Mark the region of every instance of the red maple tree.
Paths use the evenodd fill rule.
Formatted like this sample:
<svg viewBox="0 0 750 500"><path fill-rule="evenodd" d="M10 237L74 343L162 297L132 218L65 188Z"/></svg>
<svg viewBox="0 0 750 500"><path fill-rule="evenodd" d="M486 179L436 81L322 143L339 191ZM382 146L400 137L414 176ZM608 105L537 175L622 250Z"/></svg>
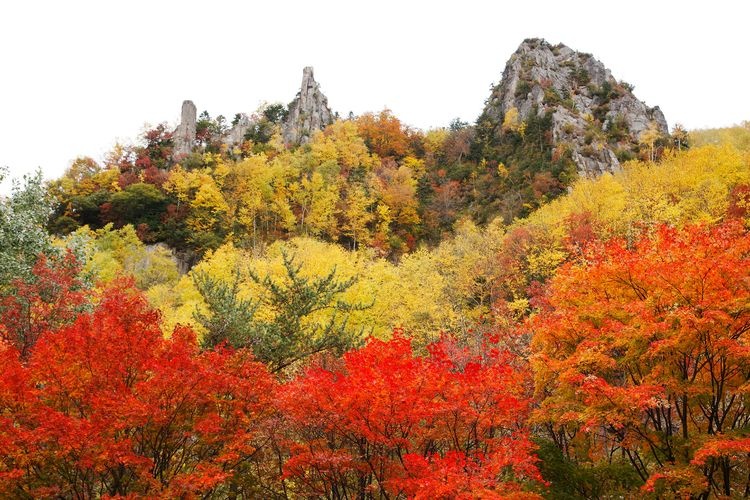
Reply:
<svg viewBox="0 0 750 500"><path fill-rule="evenodd" d="M536 497L524 490L524 485L541 479L528 435L522 424L531 404L523 383L524 373L512 366L510 354L493 349L483 358L450 354L446 341L430 346L430 356L422 357L414 355L409 341L397 332L390 342L371 340L365 347L348 353L331 368L315 367L285 387L279 399L294 441L290 444L291 456L284 466L284 475L295 492L306 497L346 498L353 497L467 498Z"/></svg>
<svg viewBox="0 0 750 500"><path fill-rule="evenodd" d="M15 279L0 297L0 341L18 350L22 359L27 359L33 346L44 332L54 330L71 321L82 311L89 297L83 283L79 278L80 266L71 251L58 257L40 254L32 270L33 279L29 280Z"/></svg>
<svg viewBox="0 0 750 500"><path fill-rule="evenodd" d="M169 340L164 338L159 327L159 316L129 282L121 281L104 291L93 311L79 316L73 324L41 334L25 365L14 348L0 347L4 370L0 378L0 494L15 497L62 497L85 498L132 495L170 497L217 494L241 484L264 448L263 426L273 411L271 404L275 386L264 365L254 361L250 352L222 350L199 352L194 333L185 328L177 328Z"/></svg>

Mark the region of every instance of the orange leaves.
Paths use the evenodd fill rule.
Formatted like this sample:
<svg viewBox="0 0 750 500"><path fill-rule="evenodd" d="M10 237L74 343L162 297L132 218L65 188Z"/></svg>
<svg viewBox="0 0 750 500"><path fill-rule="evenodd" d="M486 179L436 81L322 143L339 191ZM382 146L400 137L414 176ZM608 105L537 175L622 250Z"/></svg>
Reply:
<svg viewBox="0 0 750 500"><path fill-rule="evenodd" d="M645 480L650 475L649 488L668 483L675 493L686 484L695 486L691 473L673 467L666 472L665 464L699 465L715 491L726 495L736 480L729 472L745 441L711 441L715 445L701 445L707 436L742 433L749 414L746 387L749 380L750 342L750 237L738 222L728 222L716 227L693 226L680 230L663 226L629 246L622 241L590 245L578 262L566 264L550 282L539 313L528 322L535 335L532 344L537 390L545 398L536 418L561 425L562 416L569 427L578 423L592 436L606 436L607 442L598 452L609 453L621 446L628 451L631 462Z"/></svg>
<svg viewBox="0 0 750 500"><path fill-rule="evenodd" d="M224 495L233 487L237 494L257 495L287 488L303 496L325 496L337 491L359 496L383 490L395 496L490 497L521 493L526 483L541 481L528 431L522 427L530 406L524 372L514 367L516 359L492 345L481 358L445 341L431 346L429 357L414 356L410 342L398 331L391 342L373 340L365 347L319 365L281 387L247 350L218 349L200 352L193 331L179 326L168 340L162 337L158 315L128 280L119 280L93 298L90 312L81 313L72 323L43 329L23 360L11 345L0 345L0 494L11 496L75 496L79 497Z"/></svg>
<svg viewBox="0 0 750 500"><path fill-rule="evenodd" d="M738 439L722 436L717 436L703 444L696 452L691 463L698 466L704 466L712 458L724 458L733 461L739 461L746 460L750 451L750 438L742 438Z"/></svg>
<svg viewBox="0 0 750 500"><path fill-rule="evenodd" d="M694 498L696 492L703 492L707 487L707 481L698 471L685 468L666 467L662 471L652 474L641 488L641 492L651 494L658 498L664 497L673 498Z"/></svg>
<svg viewBox="0 0 750 500"><path fill-rule="evenodd" d="M390 110L386 109L375 115L371 113L366 113L356 119L355 121L359 135L364 139L370 150L382 158L387 157L401 158L408 152L409 144L409 137L405 128L401 123L399 119L392 114Z"/></svg>

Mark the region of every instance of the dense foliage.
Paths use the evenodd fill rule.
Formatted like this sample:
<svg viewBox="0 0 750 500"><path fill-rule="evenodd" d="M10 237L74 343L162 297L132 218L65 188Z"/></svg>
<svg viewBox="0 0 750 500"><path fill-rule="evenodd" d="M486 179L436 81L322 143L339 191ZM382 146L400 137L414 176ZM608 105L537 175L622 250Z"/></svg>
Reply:
<svg viewBox="0 0 750 500"><path fill-rule="evenodd" d="M388 110L333 123L303 146L287 149L278 136L283 107L269 106L255 116L244 143L230 149L220 140L228 125L203 113L194 152L176 163L166 125L146 132L140 145L115 147L103 164L81 157L46 190L38 177L28 178L0 203L0 496L16 498L174 497L259 498L728 498L748 495L750 344L750 152L743 127L689 133L679 128L616 173L575 181L567 156L551 149L548 116L471 126L457 121L447 128L422 132L407 128Z"/></svg>
<svg viewBox="0 0 750 500"><path fill-rule="evenodd" d="M3 368L0 383L0 492L16 498L61 497L81 498L131 496L165 497L204 496L285 497L289 495L347 498L352 494L381 498L403 495L452 498L461 493L497 492L496 497L525 490L541 480L523 419L531 403L521 370L514 367L512 356L498 350L483 358L472 358L444 343L432 346L429 358L415 357L403 336L387 342L374 341L339 360L322 358L337 368L314 367L282 384L273 379L266 365L255 360L250 349L200 349L192 330L177 327L168 339L161 334L158 314L128 281L118 280L100 293L89 292L93 310L62 326L47 324L25 355L12 341L0 345ZM63 289L70 284L64 270L50 276ZM46 314L48 304L41 301L33 305L31 315ZM3 316L4 331L14 325Z"/></svg>
<svg viewBox="0 0 750 500"><path fill-rule="evenodd" d="M306 439L301 443L292 445L290 458L284 466L284 477L290 478L293 490L305 497L325 497L331 491L336 498L362 498L371 493L384 498L410 497L423 498L497 497L506 496L534 498L533 494L521 494L527 480L542 481L532 454L533 446L523 424L531 402L525 390L524 374L513 367L513 356L490 345L486 356L473 356L445 341L431 346L429 357L414 357L408 340L398 333L390 342L373 340L364 348L349 353L329 367L312 367L304 375L285 387L280 402L287 412L290 429Z"/></svg>
<svg viewBox="0 0 750 500"><path fill-rule="evenodd" d="M543 424L568 458L581 461L620 460L629 462L644 482L643 491L707 497L711 494L730 496L749 489L747 462L749 418L747 397L750 321L750 237L738 223L732 222L712 228L692 226L680 231L662 226L651 236L644 237L630 247L620 240L590 246L578 261L565 265L551 281L547 293L539 299L539 311L528 324L534 335L531 346L537 391L541 404L535 419Z"/></svg>
<svg viewBox="0 0 750 500"><path fill-rule="evenodd" d="M158 325L158 313L148 307L144 298L124 282L109 287L101 297L92 297L97 303L91 313L81 314L71 325L43 331L26 360L12 344L0 346L4 370L0 382L0 451L0 493L15 498L61 497L84 498L138 495L173 497L220 492L231 486L259 455L264 442L260 432L270 414L274 383L263 365L253 360L250 352L198 351L194 334L186 329L176 329L170 339L164 339Z"/></svg>
<svg viewBox="0 0 750 500"><path fill-rule="evenodd" d="M438 243L462 216L483 224L500 215L506 223L561 195L577 176L570 152L557 152L552 143L551 116L532 113L525 122L507 116L504 124L490 123L481 116L475 126L456 120L448 127L423 132L409 128L388 110L337 121L312 135L308 144L288 150L280 136L279 105L262 108L250 121L250 130L241 144L227 145L224 141L228 127L222 116L214 120L205 112L198 121L198 137L191 156L174 158L172 134L164 123L143 133L140 144L114 147L101 166L89 157L76 159L63 177L50 185L58 206L49 227L62 235L86 224L95 230L111 222L117 229L131 223L144 242L161 242L199 256L229 241L242 248L258 248L264 243L296 236L313 236L351 248L374 247L380 254L395 257L415 249L419 242ZM643 158L654 158L652 149Z"/></svg>

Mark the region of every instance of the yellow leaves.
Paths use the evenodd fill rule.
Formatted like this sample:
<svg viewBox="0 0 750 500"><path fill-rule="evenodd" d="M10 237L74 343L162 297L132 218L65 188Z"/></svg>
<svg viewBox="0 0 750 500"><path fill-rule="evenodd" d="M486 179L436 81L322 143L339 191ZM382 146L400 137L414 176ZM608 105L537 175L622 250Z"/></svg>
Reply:
<svg viewBox="0 0 750 500"><path fill-rule="evenodd" d="M168 248L162 245L156 245L156 246L148 248L140 255L125 260L125 270L132 273L136 279L136 285L140 288L146 290L153 286L164 284L170 285L178 280L179 274L171 252Z"/></svg>
<svg viewBox="0 0 750 500"><path fill-rule="evenodd" d="M215 250L206 252L204 259L193 268L190 273L181 277L174 287L159 286L153 287L147 291L147 296L152 305L160 309L162 313L162 330L166 334L172 331L177 324L189 325L200 334L205 333L204 329L194 318L193 314L197 310L207 315L207 308L200 294L192 281L191 274L205 272L216 278L229 283L237 268L241 265L242 253L229 242ZM239 292L245 295L250 294L246 287Z"/></svg>
<svg viewBox="0 0 750 500"><path fill-rule="evenodd" d="M508 169L503 162L499 162L497 167L497 171L500 178L501 179L506 180L509 175L509 171Z"/></svg>
<svg viewBox="0 0 750 500"><path fill-rule="evenodd" d="M750 178L747 159L742 157L734 148L707 146L668 156L661 163L652 166L638 162L632 162L626 165L625 170L621 175L629 199L626 205L626 214L633 221L641 220L653 222L662 222L679 225L689 222L715 222L724 216L728 205L728 192L734 184L749 182Z"/></svg>
<svg viewBox="0 0 750 500"><path fill-rule="evenodd" d="M337 163L339 157L337 147L333 140L325 136L321 130L313 134L310 144L311 150L311 155L314 161L319 164L324 164L330 162Z"/></svg>
<svg viewBox="0 0 750 500"><path fill-rule="evenodd" d="M367 170L371 170L378 162L377 158L370 155L369 151L363 140L358 134L356 125L350 121L336 121L322 133L317 133L313 136L310 146L313 161L318 164L335 163L347 170L358 167L363 167Z"/></svg>
<svg viewBox="0 0 750 500"><path fill-rule="evenodd" d="M274 212L279 216L279 225L286 230L289 231L293 230L296 224L296 218L293 213L290 204L289 193L283 184L278 184L275 189L272 203Z"/></svg>
<svg viewBox="0 0 750 500"><path fill-rule="evenodd" d="M225 180L224 189L226 194L226 198L232 202L229 208L230 219L240 224L248 234L254 234L258 223L258 218L263 210L267 208L273 196L273 191L271 185L273 171L269 166L265 155L261 154L249 157L238 163L233 165Z"/></svg>
<svg viewBox="0 0 750 500"><path fill-rule="evenodd" d="M198 291L194 286L190 277L186 275L180 278L175 285L161 284L151 287L146 291L146 295L151 305L161 311L161 328L164 335L169 337L177 325L190 325L199 336L205 333L204 328L199 323L195 321L193 315L196 310L206 313L206 308Z"/></svg>
<svg viewBox="0 0 750 500"><path fill-rule="evenodd" d="M521 121L518 109L515 107L511 107L505 114L502 125L502 130L506 132L511 131L518 132L521 126Z"/></svg>
<svg viewBox="0 0 750 500"><path fill-rule="evenodd" d="M713 129L697 130L689 132L689 141L692 146L719 145L730 145L744 153L750 153L750 121L745 121L740 124L732 127Z"/></svg>
<svg viewBox="0 0 750 500"><path fill-rule="evenodd" d="M524 298L518 298L513 300L506 303L506 306L513 317L520 318L524 316L530 308L530 303L528 299Z"/></svg>
<svg viewBox="0 0 750 500"><path fill-rule="evenodd" d="M526 132L526 122L522 120L517 108L514 106L505 112L505 117L503 117L503 123L501 127L504 132L517 132L522 138Z"/></svg>
<svg viewBox="0 0 750 500"><path fill-rule="evenodd" d="M225 223L224 217L229 210L229 208L222 194L212 178L207 176L204 183L199 186L190 204L192 209L188 218L188 226L195 231L210 231L218 224Z"/></svg>
<svg viewBox="0 0 750 500"><path fill-rule="evenodd" d="M418 178L424 175L426 169L424 160L416 158L412 156L407 156L402 160L401 164L403 168L407 168L411 173L410 177Z"/></svg>
<svg viewBox="0 0 750 500"><path fill-rule="evenodd" d="M110 282L119 276L123 274L124 270L123 266L114 256L111 252L95 252L85 264L84 271L92 274L96 277L96 281L100 283L106 283Z"/></svg>
<svg viewBox="0 0 750 500"><path fill-rule="evenodd" d="M454 312L446 293L450 285L440 271L440 263L431 252L422 249L404 256L398 266L392 269L388 280L383 280L379 285L375 308L384 323L396 326L401 326L415 341L417 345L423 345L437 338L441 331L446 331L456 324Z"/></svg>
<svg viewBox="0 0 750 500"><path fill-rule="evenodd" d="M361 185L350 186L346 194L344 214L343 234L350 237L353 241L353 249L356 249L361 243L367 244L370 240L371 236L368 226L374 218L373 214L370 210L374 201Z"/></svg>
<svg viewBox="0 0 750 500"><path fill-rule="evenodd" d="M265 291L249 278L248 271L251 270L261 277L269 275L274 279L282 279L286 275L282 260L282 249L294 257L305 277L325 277L335 265L337 279L344 280L357 277L355 284L340 298L349 303L373 304L371 308L350 312L349 325L381 338L388 338L394 327L401 326L414 338L417 345L424 345L437 338L440 332L458 328L462 323L462 300L455 298L451 274L445 274L444 262L428 251L424 250L404 256L398 266L377 257L372 250L350 252L340 246L308 238L294 238L288 241L277 241L260 254L238 249L229 243L208 254L190 273L204 272L212 277L230 283L238 269L243 277L239 290L242 299L256 298ZM195 326L192 312L205 307L189 276L184 276L174 287L156 286L148 291L150 302L162 310L165 320L165 330L180 322ZM309 319L325 325L332 311L323 311ZM272 320L274 312L262 307L257 311L258 319Z"/></svg>
<svg viewBox="0 0 750 500"><path fill-rule="evenodd" d="M219 189L223 186L225 177L230 173L231 167L224 161L224 157L218 154L206 153L204 156L204 164L212 165L211 175Z"/></svg>
<svg viewBox="0 0 750 500"><path fill-rule="evenodd" d="M325 182L321 173L316 171L309 177L304 177L297 188L293 192L294 199L301 209L300 222L303 232L315 235L325 234L331 237L337 236L338 230L336 216L338 212L336 205L339 199L339 187L335 184Z"/></svg>
<svg viewBox="0 0 750 500"><path fill-rule="evenodd" d="M497 265L497 254L502 243L503 227L499 224L493 224L482 230L469 220L461 220L456 225L454 238L443 242L433 253L441 274L450 286L445 289L445 298L450 304L456 318L463 317L473 321L490 312L490 308L498 281L497 277L500 270Z"/></svg>
<svg viewBox="0 0 750 500"><path fill-rule="evenodd" d="M655 158L654 146L657 140L663 136L655 122L650 122L648 128L640 133L638 140L640 144L647 146L649 149L649 159L653 162Z"/></svg>
<svg viewBox="0 0 750 500"><path fill-rule="evenodd" d="M408 166L403 165L397 168L382 168L379 172L381 178L377 185L381 201L388 206L392 214L392 219L397 221L400 224L407 227L419 223L418 204L416 197L416 190L417 184L412 171Z"/></svg>
<svg viewBox="0 0 750 500"><path fill-rule="evenodd" d="M116 192L121 190L118 182L120 173L118 169L114 168L102 170L91 170L88 172L81 172L80 169L73 169L75 165L70 167L74 172L68 171L64 176L49 183L49 192L60 201L66 201L75 196L87 196L101 190L107 190L112 192Z"/></svg>
<svg viewBox="0 0 750 500"><path fill-rule="evenodd" d="M207 252L202 261L195 266L191 271L191 273L205 272L209 274L213 277L225 281L230 281L236 270L242 262L243 256L242 251L236 248L230 242L221 246L213 252Z"/></svg>
<svg viewBox="0 0 750 500"><path fill-rule="evenodd" d="M191 193L200 183L197 172L184 171L181 166L177 165L171 171L168 179L163 186L166 191L177 197L177 199L184 202L189 200Z"/></svg>
<svg viewBox="0 0 750 500"><path fill-rule="evenodd" d="M207 179L197 190L195 196L191 202L191 206L195 209L203 209L216 214L220 214L228 211L228 206L222 194L215 183Z"/></svg>
<svg viewBox="0 0 750 500"><path fill-rule="evenodd" d="M551 277L560 265L567 257L567 253L561 249L553 247L550 248L540 247L531 252L527 255L528 271L531 276L538 279L545 279Z"/></svg>
<svg viewBox="0 0 750 500"><path fill-rule="evenodd" d="M606 174L596 179L581 179L573 185L570 193L540 208L518 225L535 225L558 240L565 235L565 220L573 214L590 213L597 223L594 228L598 236L605 239L613 235L629 236L635 227L649 224L666 223L679 226L693 222L715 222L724 217L729 203L728 194L733 186L750 182L750 160L731 147L707 146L667 155L657 164L634 161L625 164L622 171L615 174Z"/></svg>
<svg viewBox="0 0 750 500"><path fill-rule="evenodd" d="M203 159L207 162L213 163L214 167L197 170L187 171L178 166L171 170L168 180L164 185L164 189L176 197L181 203L188 203L191 209L186 223L194 233L210 232L216 229L220 224L225 224L230 208L222 192L221 187L230 172L230 167L224 164L220 157L213 157L207 153Z"/></svg>
<svg viewBox="0 0 750 500"><path fill-rule="evenodd" d="M505 132L514 132L518 134L522 137L524 137L527 124L521 117L517 108L512 106L505 114L501 128Z"/></svg>
<svg viewBox="0 0 750 500"><path fill-rule="evenodd" d="M178 279L178 269L171 253L164 245L146 246L139 240L133 227L129 225L117 230L112 229L112 224L108 224L103 228L94 232L85 227L78 230L72 234L70 238L87 240L88 254L83 271L89 273L97 283L107 283L121 275L133 276L138 287L143 290L159 284L174 284Z"/></svg>
<svg viewBox="0 0 750 500"><path fill-rule="evenodd" d="M426 132L424 138L424 142L425 152L429 155L433 157L439 154L442 150L444 144L451 132L444 128L440 128L438 129L431 129Z"/></svg>
<svg viewBox="0 0 750 500"><path fill-rule="evenodd" d="M378 204L376 208L375 215L375 219L377 222L377 227L376 231L386 236L390 231L389 227L392 221L392 217L390 208L386 205L382 204Z"/></svg>

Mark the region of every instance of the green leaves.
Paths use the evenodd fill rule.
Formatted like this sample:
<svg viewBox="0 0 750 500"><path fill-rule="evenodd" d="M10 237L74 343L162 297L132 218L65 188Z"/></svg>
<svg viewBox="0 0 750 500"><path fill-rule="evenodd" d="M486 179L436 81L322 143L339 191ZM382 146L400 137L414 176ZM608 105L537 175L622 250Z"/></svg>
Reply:
<svg viewBox="0 0 750 500"><path fill-rule="evenodd" d="M199 272L192 275L194 284L206 302L211 313L207 315L196 309L193 317L207 329L208 333L203 337L203 346L211 348L225 342L232 346L238 347L253 343L251 339L253 334L252 322L258 306L257 302L240 299L238 295L241 278L239 270L237 270L230 285L214 278L204 272Z"/></svg>
<svg viewBox="0 0 750 500"><path fill-rule="evenodd" d="M338 280L335 266L327 275L320 277L305 277L302 272L302 265L295 264L294 258L282 251L285 274L280 281L268 275L261 277L251 269L247 271L248 278L261 287L262 293L252 299L241 299L239 295L243 274L238 268L229 284L202 273L193 274L193 281L207 304L211 314L207 315L197 311L194 316L208 331L204 339L204 347L212 347L225 342L234 347L251 347L257 358L270 364L271 371L278 372L298 361L323 351L342 352L357 344L362 335L362 331L353 331L348 325L348 313L369 308L373 304L351 303L341 300L341 295L355 283L356 279ZM319 321L315 314L324 310L334 310L326 321ZM261 317L256 314L261 305L268 313Z"/></svg>
<svg viewBox="0 0 750 500"><path fill-rule="evenodd" d="M53 251L45 228L47 220L51 213L51 207L42 181L41 170L32 176L24 176L22 185L14 181L11 196L5 199L0 198L0 287L6 286L14 278L30 279L31 269L40 253ZM0 181L4 176L0 170Z"/></svg>

